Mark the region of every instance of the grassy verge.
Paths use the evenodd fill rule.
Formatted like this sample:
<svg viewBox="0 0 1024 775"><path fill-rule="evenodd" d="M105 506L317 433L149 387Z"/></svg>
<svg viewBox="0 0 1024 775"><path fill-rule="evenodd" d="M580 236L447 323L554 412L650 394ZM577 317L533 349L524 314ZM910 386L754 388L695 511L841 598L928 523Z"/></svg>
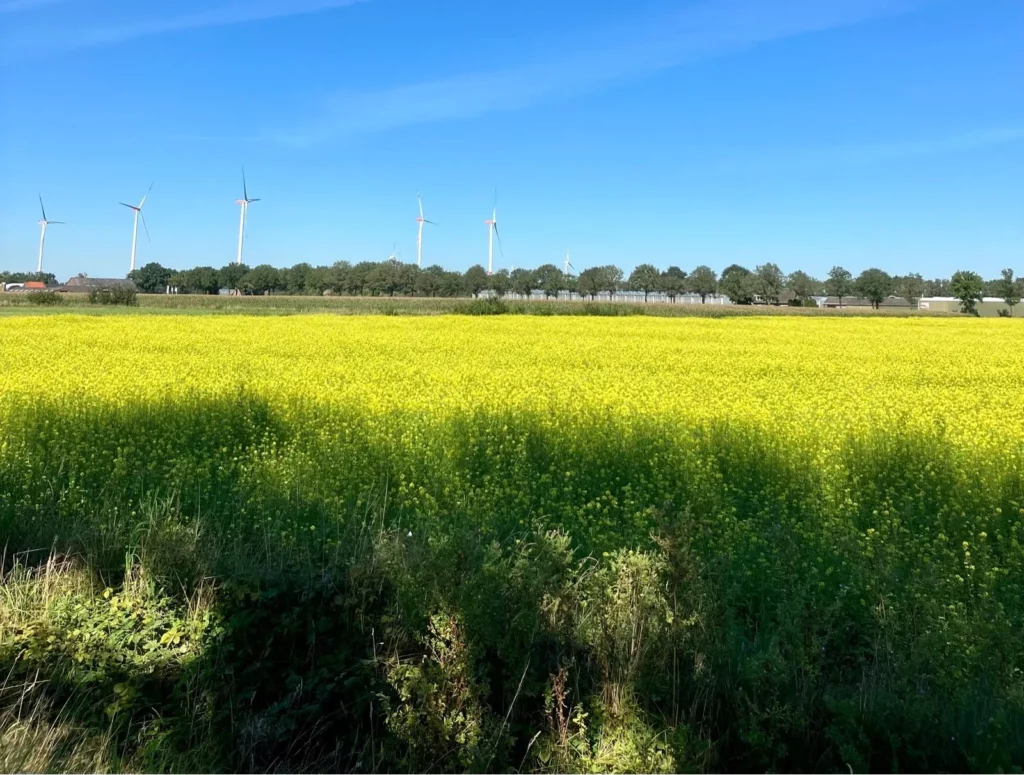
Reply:
<svg viewBox="0 0 1024 775"><path fill-rule="evenodd" d="M0 527L6 546L0 630L2 764L33 769L250 770L677 771L681 770L1008 771L1024 760L1024 451L1018 434L989 458L948 442L940 428L910 438L884 432L842 440L827 455L808 438L784 440L738 423L695 427L652 421L485 412L449 419L320 408L311 402L278 407L244 394L225 401L186 398L131 405L36 404L31 414L9 406L0 458Z"/></svg>
<svg viewBox="0 0 1024 775"><path fill-rule="evenodd" d="M566 301L459 299L382 297L221 296L171 295L139 295L139 307L127 308L90 305L86 294L64 294L59 305L44 307L29 305L26 294L0 294L0 314L55 314L71 309L92 314L133 314L157 312L171 314L217 314L278 315L312 313L331 313L343 315L523 315L707 317L786 315L817 317L836 316L937 317L948 315L910 310L873 310L869 308L831 309L755 306Z"/></svg>

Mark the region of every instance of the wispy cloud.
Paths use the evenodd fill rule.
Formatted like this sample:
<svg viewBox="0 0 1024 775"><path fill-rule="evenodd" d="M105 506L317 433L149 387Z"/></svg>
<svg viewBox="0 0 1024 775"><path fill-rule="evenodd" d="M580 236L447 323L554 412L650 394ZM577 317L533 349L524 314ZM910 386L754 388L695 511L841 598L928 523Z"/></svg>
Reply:
<svg viewBox="0 0 1024 775"><path fill-rule="evenodd" d="M331 138L444 120L472 118L499 111L513 110L567 96L596 91L705 58L772 41L861 23L875 18L901 13L925 4L927 0L704 0L672 15L616 32L616 44L587 46L586 42L559 56L487 72L478 72L399 86L375 92L337 94L325 100L320 113L295 130L271 133L268 138L302 146Z"/></svg>
<svg viewBox="0 0 1024 775"><path fill-rule="evenodd" d="M1004 127L969 131L943 137L921 138L896 142L841 145L812 148L763 148L747 151L734 151L717 166L720 171L732 173L799 172L863 166L888 162L947 155L1024 142L1024 127Z"/></svg>
<svg viewBox="0 0 1024 775"><path fill-rule="evenodd" d="M226 26L292 16L322 12L356 4L366 0L250 0L246 2L172 16L157 17L123 24L87 26L71 29L39 31L18 36L6 42L4 48L4 58L8 60L117 43L135 39L204 28ZM0 7L5 10L22 10L62 0L9 0L8 4Z"/></svg>

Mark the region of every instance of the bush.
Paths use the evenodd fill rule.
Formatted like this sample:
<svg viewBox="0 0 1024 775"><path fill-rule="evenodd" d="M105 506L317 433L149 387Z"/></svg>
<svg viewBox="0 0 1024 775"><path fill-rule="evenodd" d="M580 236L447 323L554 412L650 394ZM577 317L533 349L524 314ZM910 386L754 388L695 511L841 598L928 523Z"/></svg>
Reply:
<svg viewBox="0 0 1024 775"><path fill-rule="evenodd" d="M485 299L476 299L458 308L456 311L461 314L470 315L500 315L509 313L508 306L504 300L497 298L487 298Z"/></svg>
<svg viewBox="0 0 1024 775"><path fill-rule="evenodd" d="M59 294L53 291L45 290L47 291L39 291L31 292L26 296L29 304L41 306L58 306L64 303L63 297Z"/></svg>
<svg viewBox="0 0 1024 775"><path fill-rule="evenodd" d="M138 306L137 292L134 288L126 286L116 286L114 287L104 287L92 290L89 294L89 300L91 304L123 306Z"/></svg>

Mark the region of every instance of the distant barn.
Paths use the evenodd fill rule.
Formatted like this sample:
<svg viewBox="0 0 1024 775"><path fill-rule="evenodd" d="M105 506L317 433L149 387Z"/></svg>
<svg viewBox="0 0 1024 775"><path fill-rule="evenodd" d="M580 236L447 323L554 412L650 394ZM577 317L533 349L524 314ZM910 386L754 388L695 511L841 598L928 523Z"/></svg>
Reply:
<svg viewBox="0 0 1024 775"><path fill-rule="evenodd" d="M56 287L52 289L59 292L74 293L86 293L105 288L111 289L121 287L137 290L135 283L129 279L109 278L96 278L80 275L68 280L65 284Z"/></svg>

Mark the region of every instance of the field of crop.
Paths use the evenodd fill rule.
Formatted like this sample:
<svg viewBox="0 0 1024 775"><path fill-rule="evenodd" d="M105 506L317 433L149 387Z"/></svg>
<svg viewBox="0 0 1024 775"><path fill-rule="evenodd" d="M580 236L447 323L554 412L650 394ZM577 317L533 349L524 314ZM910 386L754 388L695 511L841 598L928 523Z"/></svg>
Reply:
<svg viewBox="0 0 1024 775"><path fill-rule="evenodd" d="M75 315L0 317L0 543L5 544L0 622L0 769L276 770L994 770L1024 766L1024 330L1017 320L773 317L705 318Z"/></svg>

